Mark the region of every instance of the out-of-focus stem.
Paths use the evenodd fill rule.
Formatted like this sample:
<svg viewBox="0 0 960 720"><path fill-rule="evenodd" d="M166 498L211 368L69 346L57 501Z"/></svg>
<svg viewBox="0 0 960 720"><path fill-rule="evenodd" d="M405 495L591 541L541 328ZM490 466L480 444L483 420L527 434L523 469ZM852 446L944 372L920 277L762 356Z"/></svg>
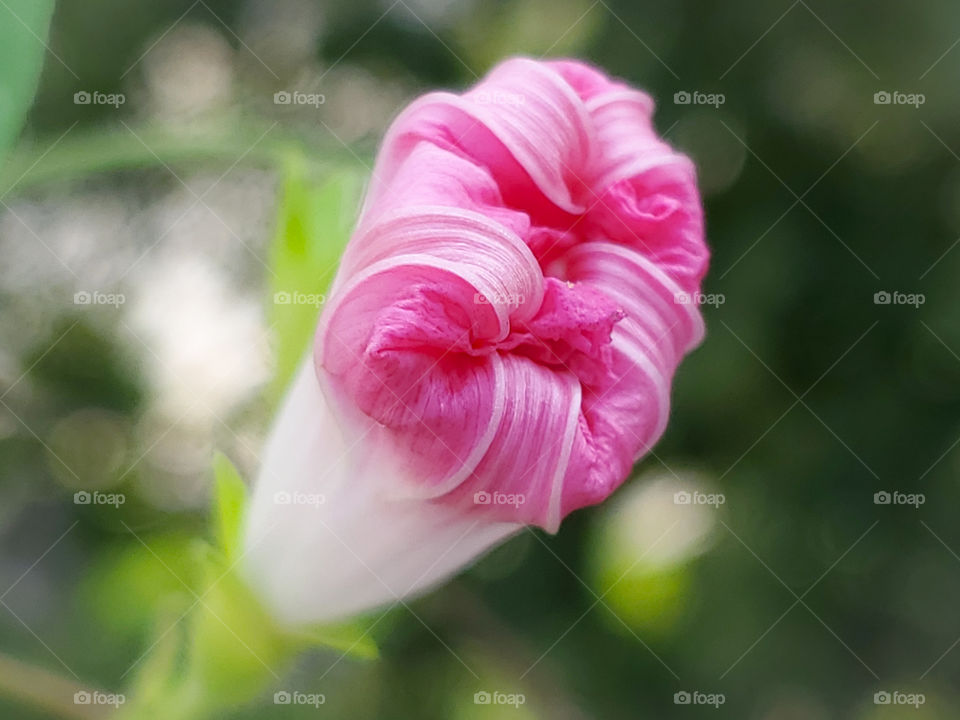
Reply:
<svg viewBox="0 0 960 720"><path fill-rule="evenodd" d="M95 174L147 168L191 164L220 165L230 167L241 163L245 166L277 168L286 153L309 147L307 139L289 134L274 126L261 124L230 128L229 133L221 126L212 124L204 130L190 132L164 127L133 127L91 131L79 130L66 134L58 142L22 146L8 157L0 174L0 197L49 183L80 180ZM358 164L353 150L340 147L312 149L310 155L321 165L352 166Z"/></svg>
<svg viewBox="0 0 960 720"><path fill-rule="evenodd" d="M91 720L108 717L113 711L113 707L107 706L79 704L75 702L75 693L92 693L93 689L70 679L41 668L27 664L20 660L0 653L0 694L23 704L52 713L63 718L82 720Z"/></svg>

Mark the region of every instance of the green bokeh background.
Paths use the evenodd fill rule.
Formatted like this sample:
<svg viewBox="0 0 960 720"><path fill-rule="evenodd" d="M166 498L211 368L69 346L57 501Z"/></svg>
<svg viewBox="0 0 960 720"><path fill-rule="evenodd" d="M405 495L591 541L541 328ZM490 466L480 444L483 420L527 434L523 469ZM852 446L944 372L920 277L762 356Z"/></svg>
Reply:
<svg viewBox="0 0 960 720"><path fill-rule="evenodd" d="M608 505L574 513L556 536L525 531L436 592L392 611L376 629L383 658L371 663L320 649L307 655L255 704L225 718L601 719L709 717L766 720L953 718L959 712L960 530L956 524L960 460L960 122L960 6L947 0L822 2L564 0L333 2L64 0L56 7L36 102L0 176L0 670L9 684L49 687L51 699L72 685L123 692L136 662L183 608L190 537L205 530L212 450L222 449L250 478L278 392L273 370L287 374L313 317L278 311L273 292L310 286L277 252L277 244L322 236L336 249L354 217L359 184L386 124L405 103L430 88L465 86L506 54L578 55L649 91L658 102L657 128L698 162L713 258L704 292L723 295L723 305L703 307L709 335L676 374L671 425L662 441ZM88 708L66 703L46 711L14 700L9 687L0 696L0 717L77 717ZM4 53L41 43L1 2ZM76 505L72 493L82 488L126 493L122 507ZM320 107L275 105L273 93L296 89L325 95ZM320 708L273 704L274 690L324 694ZM880 691L924 693L920 709L874 704ZM522 707L475 704L478 690L524 694ZM723 493L720 507L675 504L675 491ZM125 94L120 107L75 104L77 91ZM682 691L724 694L721 707L676 705ZM875 503L879 491L924 494L922 506ZM922 306L875 304L882 291L923 294ZM922 106L874 103L880 91L923 94ZM79 291L123 294L121 305L77 305ZM673 102L682 91L723 94L718 107Z"/></svg>

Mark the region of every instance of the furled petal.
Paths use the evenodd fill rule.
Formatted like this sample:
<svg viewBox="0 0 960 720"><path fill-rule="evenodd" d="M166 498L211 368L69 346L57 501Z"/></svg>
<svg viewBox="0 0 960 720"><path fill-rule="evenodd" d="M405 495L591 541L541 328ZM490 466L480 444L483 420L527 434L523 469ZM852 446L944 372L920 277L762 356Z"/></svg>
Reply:
<svg viewBox="0 0 960 720"><path fill-rule="evenodd" d="M591 239L611 240L635 247L656 262L688 292L696 291L706 270L708 252L703 240L703 219L694 166L688 158L676 152L657 135L652 119L654 103L648 95L605 77L601 72L580 63L560 61L553 64L554 69L576 88L591 118L596 144L594 199L584 226Z"/></svg>
<svg viewBox="0 0 960 720"><path fill-rule="evenodd" d="M544 65L525 58L517 58L501 64L473 89L461 96L448 93L431 93L414 102L396 119L384 140L384 147L374 168L373 179L365 206L367 210L373 209L394 186L394 176L421 143L426 142L467 157L488 169L509 205L550 203L564 212L575 213L584 211L583 185L590 181L592 152L592 127L583 104L559 75Z"/></svg>
<svg viewBox="0 0 960 720"><path fill-rule="evenodd" d="M560 523L563 482L580 413L581 388L575 375L565 371L556 372L526 358L506 354L494 356L503 366L504 382L495 388L495 401L504 408L497 431L482 461L465 481L442 499L450 507L459 507L467 515L478 514L488 522L492 519L506 519L539 525L555 532Z"/></svg>
<svg viewBox="0 0 960 720"><path fill-rule="evenodd" d="M592 242L579 245L570 252L568 270L570 278L600 291L619 304L624 316L614 329L610 348L613 359L609 375L599 381L585 383L583 407L584 432L575 445L565 484L563 513L601 501L624 480L632 465L655 444L665 429L669 411L669 390L674 370L684 354L702 341L703 323L698 308L682 301L682 287L642 253L610 243Z"/></svg>
<svg viewBox="0 0 960 720"><path fill-rule="evenodd" d="M353 238L345 252L341 264L341 277L355 273L367 262L363 258L369 245L382 239L382 233L374 232L374 227L383 220L400 215L415 215L421 208L427 211L446 208L450 215L463 213L486 219L494 233L502 233L501 226L512 232L517 240L530 230L530 220L526 213L506 207L496 183L488 170L465 156L430 143L422 142L414 147L392 174L388 192L383 194L375 205L369 203ZM375 187L382 184L383 177L375 170L373 183ZM380 245L390 247L389 243L380 241Z"/></svg>

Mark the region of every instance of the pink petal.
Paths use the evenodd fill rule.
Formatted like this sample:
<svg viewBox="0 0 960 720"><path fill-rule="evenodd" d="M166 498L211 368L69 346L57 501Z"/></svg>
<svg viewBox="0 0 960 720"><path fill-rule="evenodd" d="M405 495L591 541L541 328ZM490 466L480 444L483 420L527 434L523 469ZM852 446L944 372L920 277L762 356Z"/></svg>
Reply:
<svg viewBox="0 0 960 720"><path fill-rule="evenodd" d="M670 382L678 362L703 336L699 309L676 299L698 289L708 258L693 164L656 136L650 97L579 63L515 59L504 62L464 95L432 93L411 104L395 121L385 139L356 234L349 245L318 332L316 363L319 377L338 413L368 439L368 452L393 462L397 472L383 483L388 495L422 498L495 520L534 523L552 529L572 509L602 500L626 478L634 462L653 446L667 424ZM475 503L476 492L525 498L520 504Z"/></svg>

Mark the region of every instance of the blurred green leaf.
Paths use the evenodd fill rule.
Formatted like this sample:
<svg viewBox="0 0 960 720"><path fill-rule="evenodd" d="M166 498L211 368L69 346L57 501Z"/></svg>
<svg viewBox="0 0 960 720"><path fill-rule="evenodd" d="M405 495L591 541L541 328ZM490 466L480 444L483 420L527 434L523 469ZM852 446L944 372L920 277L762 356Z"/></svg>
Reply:
<svg viewBox="0 0 960 720"><path fill-rule="evenodd" d="M693 582L691 570L688 564L662 568L644 568L640 562L637 567L623 570L606 567L599 570L594 586L603 596L616 615L603 618L615 632L623 632L628 627L638 631L664 634L668 634L680 620L690 599Z"/></svg>
<svg viewBox="0 0 960 720"><path fill-rule="evenodd" d="M275 333L276 372L273 389L273 398L279 398L301 362L312 338L324 295L334 275L354 221L363 182L361 171L354 168L337 169L321 185L306 177L303 158L295 156L288 160L271 259L273 278L267 315Z"/></svg>
<svg viewBox="0 0 960 720"><path fill-rule="evenodd" d="M206 702L221 706L244 703L256 696L275 680L275 674L285 668L294 658L296 649L283 632L278 629L270 615L246 583L234 571L224 571L221 561L213 551L207 554L205 570L207 586L197 607L193 630L192 670L202 686Z"/></svg>
<svg viewBox="0 0 960 720"><path fill-rule="evenodd" d="M104 630L121 639L140 634L152 626L161 612L173 613L175 617L181 615L193 602L193 594L199 587L198 570L190 549L193 538L187 534L179 532L146 536L147 546L133 540L102 555L86 574L81 587L82 602L98 619L97 630L102 643Z"/></svg>
<svg viewBox="0 0 960 720"><path fill-rule="evenodd" d="M129 718L139 720L147 720L150 716L144 709L163 705L178 694L179 686L187 669L185 648L188 643L188 624L179 622L183 617L183 613L172 607L167 607L157 612L154 624L157 638L150 651L136 669L136 674L126 693L131 695L132 703L115 716L113 720L122 720Z"/></svg>
<svg viewBox="0 0 960 720"><path fill-rule="evenodd" d="M213 464L215 481L215 504L214 509L216 525L215 529L218 545L223 551L229 564L235 558L239 544L247 497L246 487L239 473L229 459L221 453L216 453Z"/></svg>
<svg viewBox="0 0 960 720"><path fill-rule="evenodd" d="M379 650L375 641L369 634L369 623L359 620L348 623L312 628L298 636L306 643L312 646L329 647L356 658L361 659L375 659L379 657Z"/></svg>
<svg viewBox="0 0 960 720"><path fill-rule="evenodd" d="M53 0L5 0L0 5L0 161L4 157L19 134L36 90L46 49L45 45L54 5Z"/></svg>

